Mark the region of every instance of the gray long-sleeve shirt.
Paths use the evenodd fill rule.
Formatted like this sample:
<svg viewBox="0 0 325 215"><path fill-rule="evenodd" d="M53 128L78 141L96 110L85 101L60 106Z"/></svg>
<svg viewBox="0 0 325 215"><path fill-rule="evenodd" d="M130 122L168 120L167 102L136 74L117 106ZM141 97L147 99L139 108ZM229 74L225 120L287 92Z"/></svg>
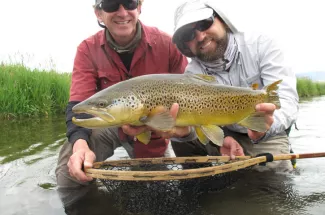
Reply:
<svg viewBox="0 0 325 215"><path fill-rule="evenodd" d="M238 47L238 53L233 64L230 68L229 72L225 71L223 72L213 73L219 83L235 86L246 87L250 87L253 83L257 83L259 87L263 87L272 83L282 78L282 81L279 85L278 93L282 107L274 112L274 122L264 139L282 132L290 126L296 121L298 113L298 102L299 100L296 88L296 76L286 64L282 52L273 40L263 35L254 34L250 35L239 32L234 34ZM186 68L186 73L199 74L205 74L209 73L209 68L206 68L197 61L193 59ZM238 125L226 126L231 130L243 133L247 133L248 130Z"/></svg>

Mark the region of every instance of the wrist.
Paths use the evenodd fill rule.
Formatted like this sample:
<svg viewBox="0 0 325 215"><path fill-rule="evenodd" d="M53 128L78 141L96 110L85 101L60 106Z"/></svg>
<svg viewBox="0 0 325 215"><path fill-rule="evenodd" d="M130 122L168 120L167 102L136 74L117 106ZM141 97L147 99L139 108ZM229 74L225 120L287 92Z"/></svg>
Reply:
<svg viewBox="0 0 325 215"><path fill-rule="evenodd" d="M82 139L79 139L74 143L73 148L73 152L74 154L77 150L84 149L89 149L89 147L87 141Z"/></svg>
<svg viewBox="0 0 325 215"><path fill-rule="evenodd" d="M262 140L263 140L266 135L266 132L263 133L256 138L252 139L253 138L249 137L250 139L253 144L257 144Z"/></svg>
<svg viewBox="0 0 325 215"><path fill-rule="evenodd" d="M179 138L186 138L190 135L191 135L192 130L191 127L187 127L187 132L185 132L181 135L177 137Z"/></svg>

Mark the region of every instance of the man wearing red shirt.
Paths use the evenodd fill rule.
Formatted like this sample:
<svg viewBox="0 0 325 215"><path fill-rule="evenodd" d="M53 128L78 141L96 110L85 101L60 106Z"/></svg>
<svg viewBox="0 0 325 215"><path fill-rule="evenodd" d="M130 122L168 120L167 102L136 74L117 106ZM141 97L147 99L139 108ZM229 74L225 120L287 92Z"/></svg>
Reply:
<svg viewBox="0 0 325 215"><path fill-rule="evenodd" d="M156 28L146 26L138 20L141 9L142 0L96 0L95 11L99 25L104 29L83 41L78 47L74 63L70 93L70 97L66 112L67 135L68 139L64 144L60 152L56 172L59 195L65 207L71 205L88 192L92 178L86 176L82 170L82 166L91 167L94 161L102 161L113 155L116 148L121 146L125 148L131 158L152 157L163 157L169 144L164 138L190 136L190 128L180 128L178 133L168 136L157 133L153 135L150 143L146 145L134 140L133 135L140 130L125 125L122 129L100 129L92 130L75 126L71 120L73 116L80 118L91 117L83 114L75 114L71 111L73 106L91 96L100 90L119 82L133 77L147 74L168 73L183 73L187 64L187 59L180 53L172 42L170 36Z"/></svg>

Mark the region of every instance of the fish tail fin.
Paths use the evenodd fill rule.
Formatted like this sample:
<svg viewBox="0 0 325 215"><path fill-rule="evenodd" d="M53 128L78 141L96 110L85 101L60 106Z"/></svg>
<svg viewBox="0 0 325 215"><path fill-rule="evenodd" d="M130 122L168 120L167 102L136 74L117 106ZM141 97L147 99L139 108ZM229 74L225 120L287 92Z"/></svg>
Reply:
<svg viewBox="0 0 325 215"><path fill-rule="evenodd" d="M277 81L276 81L271 84L264 87L264 90L266 90L268 97L267 95L268 99L267 102L271 103L275 105L278 110L279 108L280 110L281 106L278 94L276 91L277 91L279 87L278 86L282 81L283 80L279 80Z"/></svg>

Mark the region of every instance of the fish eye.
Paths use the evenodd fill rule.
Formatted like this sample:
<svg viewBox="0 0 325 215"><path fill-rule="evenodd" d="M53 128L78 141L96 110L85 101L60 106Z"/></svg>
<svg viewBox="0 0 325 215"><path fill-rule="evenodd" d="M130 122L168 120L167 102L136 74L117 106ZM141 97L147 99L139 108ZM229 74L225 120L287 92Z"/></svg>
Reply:
<svg viewBox="0 0 325 215"><path fill-rule="evenodd" d="M103 108L107 106L106 103L106 101L99 101L98 103L98 107Z"/></svg>

